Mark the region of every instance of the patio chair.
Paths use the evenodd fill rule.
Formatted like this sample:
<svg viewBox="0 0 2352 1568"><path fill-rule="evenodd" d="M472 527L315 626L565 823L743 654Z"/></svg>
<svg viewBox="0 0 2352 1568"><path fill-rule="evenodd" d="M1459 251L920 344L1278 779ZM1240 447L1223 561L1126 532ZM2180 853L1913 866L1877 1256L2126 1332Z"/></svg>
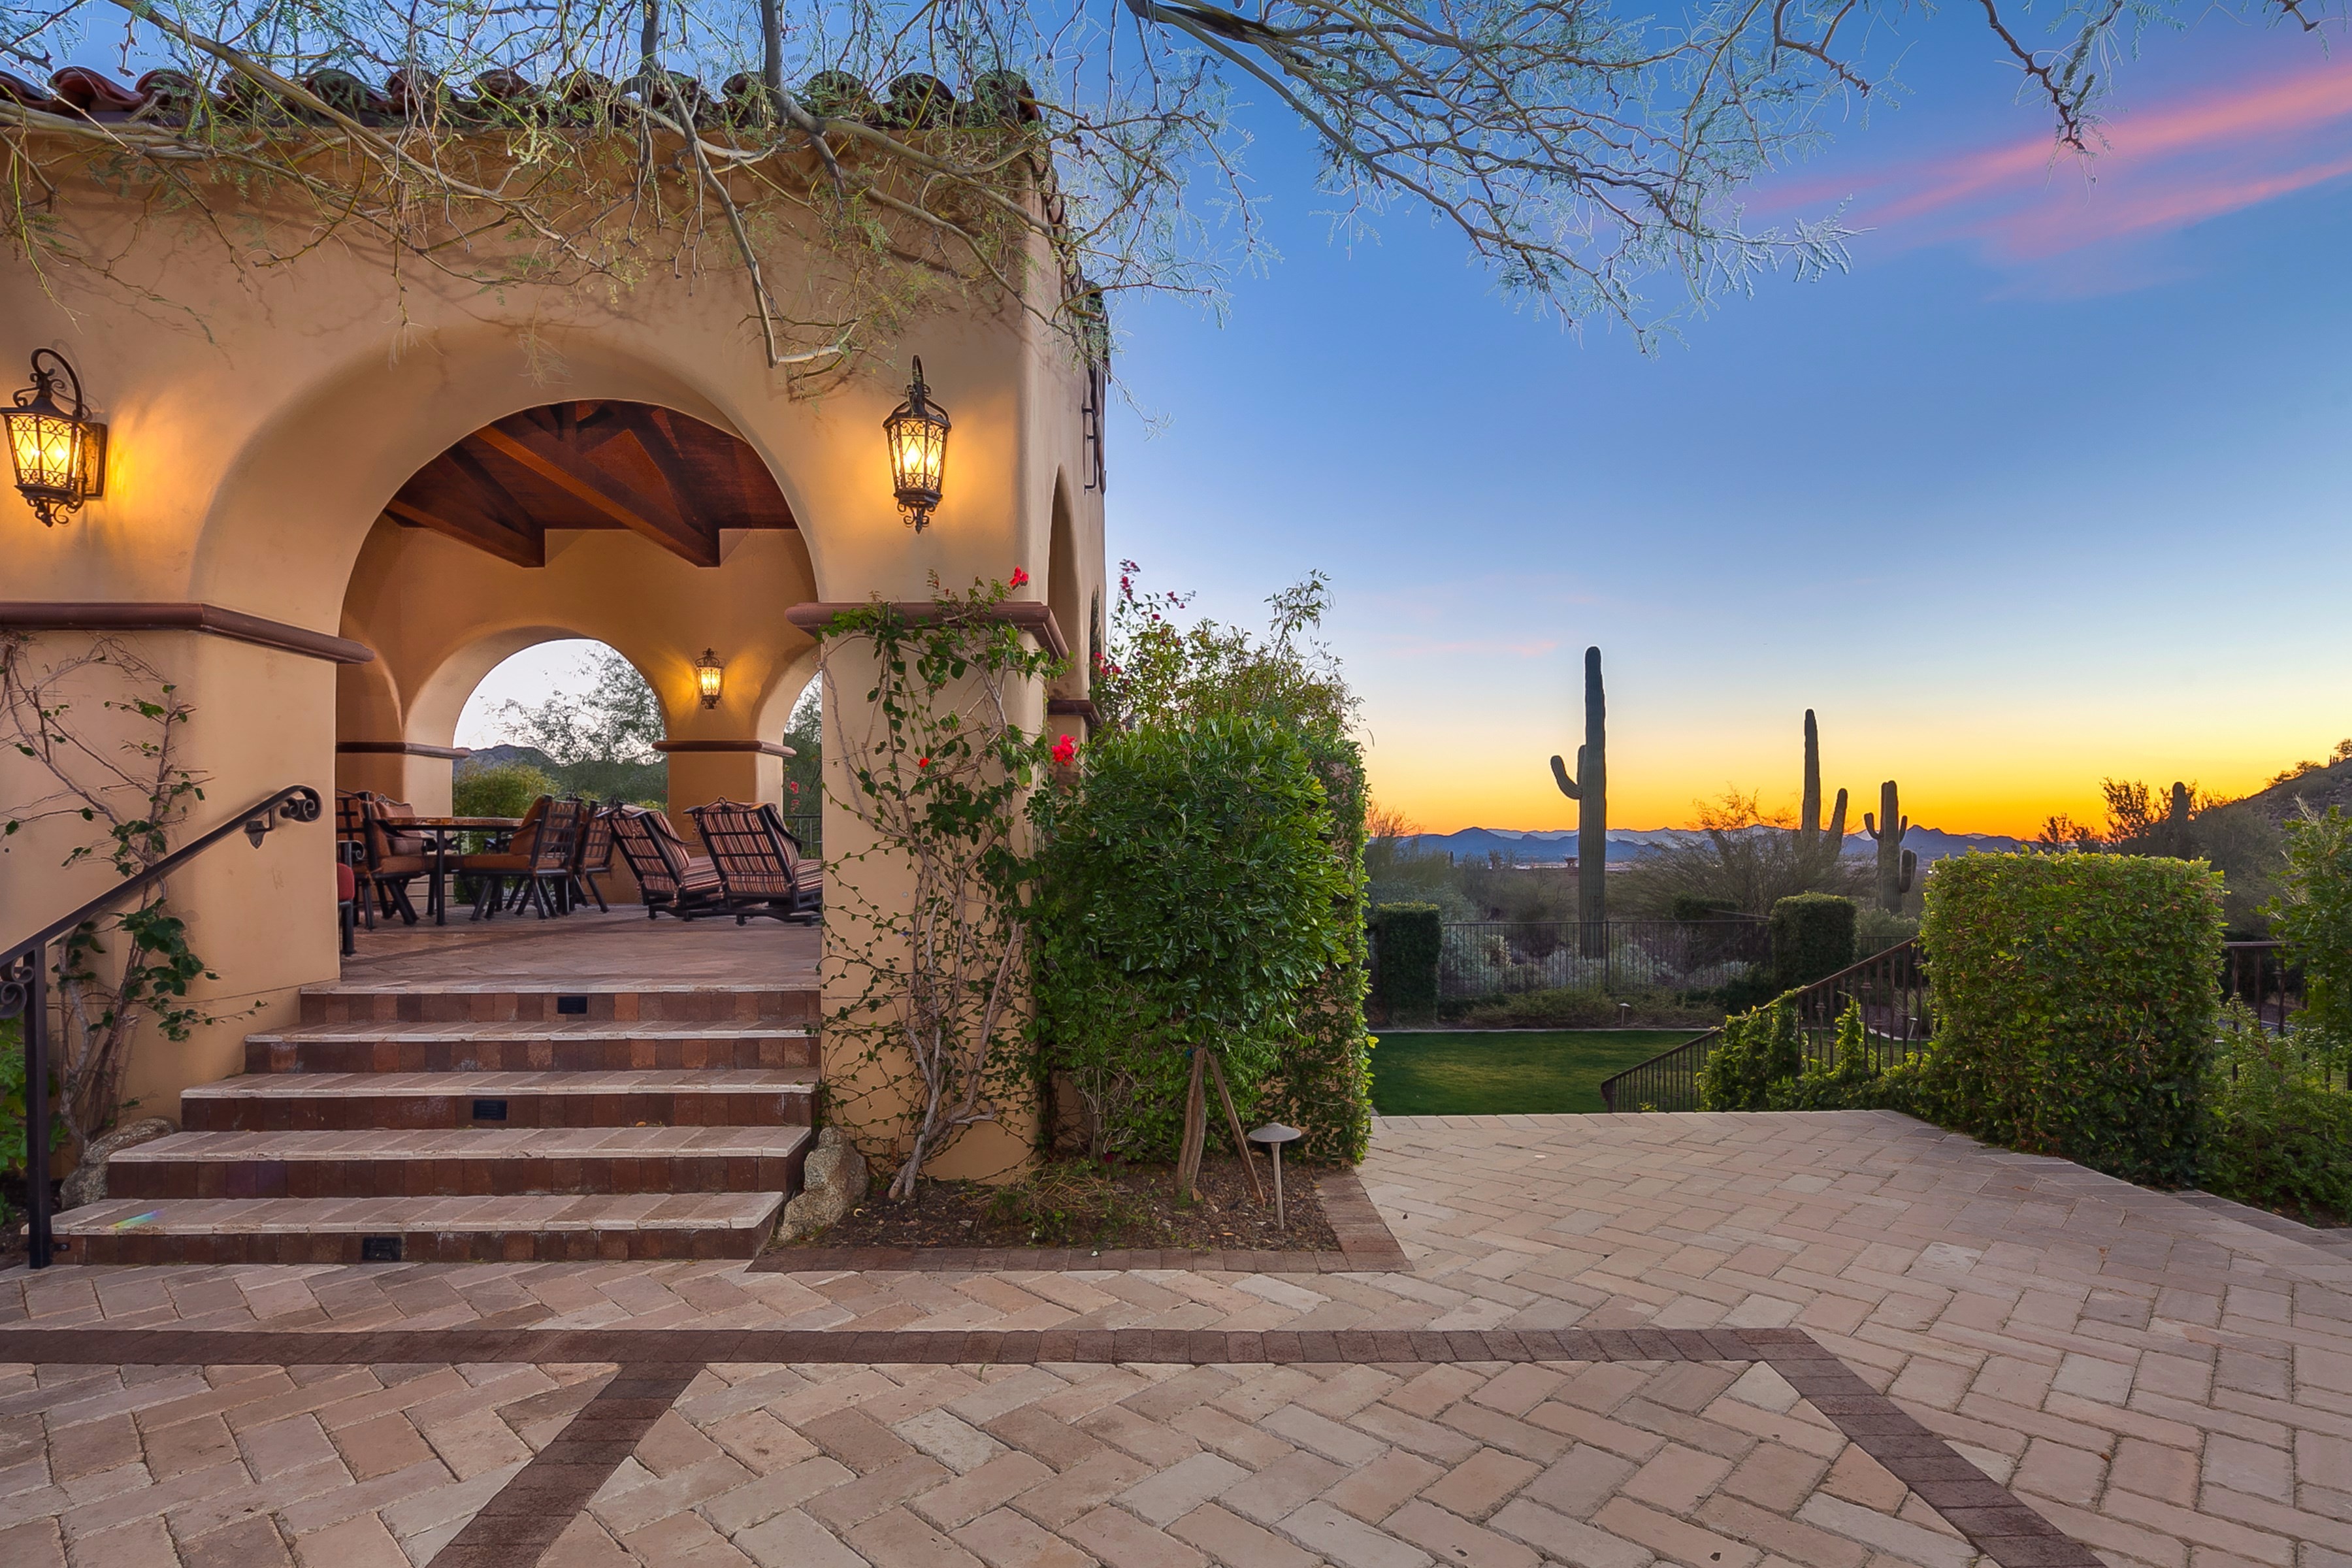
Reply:
<svg viewBox="0 0 2352 1568"><path fill-rule="evenodd" d="M622 804L617 800L602 809L589 802L589 813L579 839L569 885L569 895L582 902L593 897L601 913L610 911L596 879L611 873L614 844L614 822Z"/></svg>
<svg viewBox="0 0 2352 1568"><path fill-rule="evenodd" d="M724 906L743 925L753 914L814 922L822 908L822 866L803 858L798 840L782 825L774 806L720 800L691 810L721 882Z"/></svg>
<svg viewBox="0 0 2352 1568"><path fill-rule="evenodd" d="M356 951L356 930L359 920L359 887L356 868L364 847L358 841L339 839L336 847L336 869L340 953L343 956L352 956Z"/></svg>
<svg viewBox="0 0 2352 1568"><path fill-rule="evenodd" d="M720 910L724 888L709 858L692 856L664 814L641 806L623 805L613 816L614 839L637 884L649 920L665 910L682 920Z"/></svg>
<svg viewBox="0 0 2352 1568"><path fill-rule="evenodd" d="M398 913L406 924L415 925L419 917L406 889L409 882L434 870L431 845L422 834L400 831L399 822L415 814L409 803L392 801L361 791L350 798L350 815L355 818L353 837L362 850L353 865L356 887L371 931L378 904L385 914ZM339 832L346 816L346 801L338 797Z"/></svg>
<svg viewBox="0 0 2352 1568"><path fill-rule="evenodd" d="M586 807L580 799L541 796L535 800L504 849L459 856L452 867L478 882L472 920L493 918L504 902L507 882L517 881L516 908L528 900L543 920L569 910L568 886Z"/></svg>

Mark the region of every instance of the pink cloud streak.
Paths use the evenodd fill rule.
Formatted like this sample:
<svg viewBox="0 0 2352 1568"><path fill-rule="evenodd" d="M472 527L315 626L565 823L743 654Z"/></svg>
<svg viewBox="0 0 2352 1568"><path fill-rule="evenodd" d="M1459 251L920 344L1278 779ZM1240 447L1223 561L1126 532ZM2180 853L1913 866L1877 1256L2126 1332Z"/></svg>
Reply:
<svg viewBox="0 0 2352 1568"><path fill-rule="evenodd" d="M2063 153L2041 137L1790 184L1770 193L1770 207L1793 208L1848 198L1850 221L1904 245L1973 238L2001 260L2030 261L2115 240L2149 237L2352 174L2340 142L2315 158L2314 133L2352 117L2352 68L2326 62L2246 77L2212 90L2117 118L2106 127L2106 147L2094 159Z"/></svg>

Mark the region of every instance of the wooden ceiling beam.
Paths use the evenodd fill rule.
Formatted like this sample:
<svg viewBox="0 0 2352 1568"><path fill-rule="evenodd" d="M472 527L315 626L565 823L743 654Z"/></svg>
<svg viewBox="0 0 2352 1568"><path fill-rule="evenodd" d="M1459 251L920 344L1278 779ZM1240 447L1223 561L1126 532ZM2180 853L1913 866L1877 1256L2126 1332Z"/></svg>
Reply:
<svg viewBox="0 0 2352 1568"><path fill-rule="evenodd" d="M602 472L584 472L575 465L580 453L533 425L516 431L493 424L467 437L506 457L634 531L698 566L715 567L720 563L716 533L682 520L674 523L664 517L665 507ZM676 517L678 508L667 509Z"/></svg>
<svg viewBox="0 0 2352 1568"><path fill-rule="evenodd" d="M688 524L715 538L720 522L702 508L698 489L701 480L679 451L670 434L663 429L648 406L626 405L620 416L623 425L661 473L681 518Z"/></svg>
<svg viewBox="0 0 2352 1568"><path fill-rule="evenodd" d="M545 565L543 535L516 533L487 519L467 520L435 511L396 496L385 505L385 512L397 521L430 531L478 549L518 566L534 569Z"/></svg>

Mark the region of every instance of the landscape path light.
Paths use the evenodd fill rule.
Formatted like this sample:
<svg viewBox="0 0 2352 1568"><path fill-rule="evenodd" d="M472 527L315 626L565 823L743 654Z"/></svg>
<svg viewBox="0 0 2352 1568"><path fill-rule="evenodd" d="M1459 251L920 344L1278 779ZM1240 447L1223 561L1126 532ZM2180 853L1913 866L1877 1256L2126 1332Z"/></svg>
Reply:
<svg viewBox="0 0 2352 1568"><path fill-rule="evenodd" d="M102 494L107 426L89 419L79 379L69 363L54 351L40 348L31 355L33 384L16 393L13 406L1 410L16 487L47 527L79 508L85 500ZM58 401L60 391L69 399L70 407Z"/></svg>
<svg viewBox="0 0 2352 1568"><path fill-rule="evenodd" d="M1299 1130L1277 1122L1267 1124L1247 1133L1250 1142L1268 1146L1274 1164L1274 1188L1278 1229L1286 1230L1281 1152L1284 1145L1304 1136Z"/></svg>
<svg viewBox="0 0 2352 1568"><path fill-rule="evenodd" d="M720 701L723 685L723 663L709 647L695 664L697 686L702 706L706 709L715 709Z"/></svg>
<svg viewBox="0 0 2352 1568"><path fill-rule="evenodd" d="M950 422L945 411L930 400L919 356L912 361L912 376L907 399L884 420L895 494L908 521L918 533L926 527L931 511L939 506L943 489L945 450Z"/></svg>

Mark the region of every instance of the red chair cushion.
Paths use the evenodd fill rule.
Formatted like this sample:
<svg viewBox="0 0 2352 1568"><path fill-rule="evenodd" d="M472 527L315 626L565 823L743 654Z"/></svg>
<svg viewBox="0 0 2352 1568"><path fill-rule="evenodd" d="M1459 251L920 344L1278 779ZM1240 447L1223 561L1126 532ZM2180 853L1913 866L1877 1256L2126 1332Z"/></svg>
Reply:
<svg viewBox="0 0 2352 1568"><path fill-rule="evenodd" d="M335 868L337 875L337 896L339 903L354 900L357 892L355 873L350 865L338 861Z"/></svg>

